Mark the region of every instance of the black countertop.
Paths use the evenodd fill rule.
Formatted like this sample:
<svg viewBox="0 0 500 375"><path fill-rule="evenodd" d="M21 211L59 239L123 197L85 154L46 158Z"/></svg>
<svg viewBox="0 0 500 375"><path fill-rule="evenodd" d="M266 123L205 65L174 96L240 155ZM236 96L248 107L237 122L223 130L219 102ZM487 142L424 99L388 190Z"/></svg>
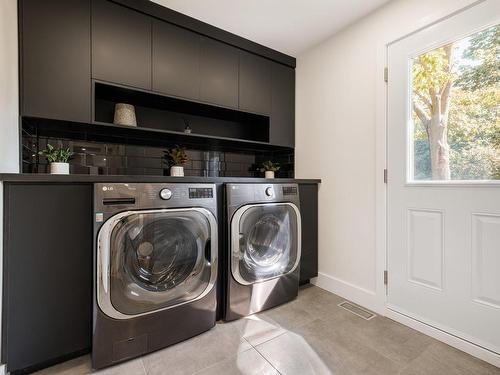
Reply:
<svg viewBox="0 0 500 375"><path fill-rule="evenodd" d="M45 183L56 183L60 182L71 183L86 183L111 182L120 183L118 182L137 183L143 182L150 183L169 183L173 182L192 183L288 183L315 184L321 183L321 179L299 179L277 178L272 180L263 178L227 177L194 177L146 176L142 175L134 176L108 175L68 175L34 174L13 174L0 174L0 182L7 182Z"/></svg>

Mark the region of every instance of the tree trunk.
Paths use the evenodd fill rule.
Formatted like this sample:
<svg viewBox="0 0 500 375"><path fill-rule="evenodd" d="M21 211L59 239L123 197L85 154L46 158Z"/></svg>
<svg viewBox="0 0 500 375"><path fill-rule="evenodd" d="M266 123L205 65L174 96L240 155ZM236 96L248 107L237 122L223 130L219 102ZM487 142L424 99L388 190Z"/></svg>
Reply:
<svg viewBox="0 0 500 375"><path fill-rule="evenodd" d="M429 129L429 142L431 162L432 180L449 180L451 177L450 166L449 147L447 137L447 118L437 113L436 116L433 116L430 122Z"/></svg>
<svg viewBox="0 0 500 375"><path fill-rule="evenodd" d="M432 180L448 180L451 178L450 165L450 148L448 142L448 126L449 110L451 98L452 80L450 79L444 86L439 93L434 94L431 90L432 108L431 119L429 127L429 137L431 160ZM453 44L443 47L446 55L448 67L447 68L448 72L451 73L452 67L452 61Z"/></svg>

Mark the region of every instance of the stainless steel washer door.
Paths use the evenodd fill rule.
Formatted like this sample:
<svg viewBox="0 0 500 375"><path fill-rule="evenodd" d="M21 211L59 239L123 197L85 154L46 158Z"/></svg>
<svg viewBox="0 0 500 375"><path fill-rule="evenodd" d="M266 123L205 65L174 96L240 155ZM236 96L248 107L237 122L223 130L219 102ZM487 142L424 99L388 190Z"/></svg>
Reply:
<svg viewBox="0 0 500 375"><path fill-rule="evenodd" d="M231 268L233 277L241 284L248 285L281 276L294 271L297 267L300 261L301 238L300 215L298 208L292 203L269 203L243 206L235 212L231 224Z"/></svg>
<svg viewBox="0 0 500 375"><path fill-rule="evenodd" d="M211 290L215 282L217 271L217 227L215 219L209 211L199 208L190 208L124 212L111 217L101 228L98 238L98 303L102 311L113 318L123 319L145 314L186 303L200 298Z"/></svg>

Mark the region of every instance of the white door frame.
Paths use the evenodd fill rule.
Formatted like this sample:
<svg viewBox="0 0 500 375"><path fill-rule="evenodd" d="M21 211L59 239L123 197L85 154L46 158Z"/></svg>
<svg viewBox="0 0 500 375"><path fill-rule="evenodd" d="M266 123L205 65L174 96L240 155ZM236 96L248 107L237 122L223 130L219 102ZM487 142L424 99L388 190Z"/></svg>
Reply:
<svg viewBox="0 0 500 375"><path fill-rule="evenodd" d="M485 1L481 0L471 2L466 0L456 5L454 9L431 15L427 24L419 26L403 35L395 36L377 48L377 64L376 69L379 80L377 77L376 98L376 180L375 190L376 196L376 292L377 305L375 309L378 313L465 352L494 365L500 368L500 355L478 346L460 338L388 308L386 290L384 282L384 272L387 268L387 185L384 180L384 171L387 167L387 107L388 103L387 96L387 84L384 79L385 75L385 69L388 63L387 56L388 46L421 30ZM390 284L390 273L387 280Z"/></svg>

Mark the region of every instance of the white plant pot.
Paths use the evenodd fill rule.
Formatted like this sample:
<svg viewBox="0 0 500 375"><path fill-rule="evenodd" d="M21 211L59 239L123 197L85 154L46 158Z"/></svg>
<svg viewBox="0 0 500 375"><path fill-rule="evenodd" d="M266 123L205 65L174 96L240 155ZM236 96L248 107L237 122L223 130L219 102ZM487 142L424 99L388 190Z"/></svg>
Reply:
<svg viewBox="0 0 500 375"><path fill-rule="evenodd" d="M275 172L273 171L265 171L265 178L267 179L271 179L275 178Z"/></svg>
<svg viewBox="0 0 500 375"><path fill-rule="evenodd" d="M172 166L170 169L170 176L184 177L184 168L181 166Z"/></svg>
<svg viewBox="0 0 500 375"><path fill-rule="evenodd" d="M69 163L57 162L53 162L51 163L50 164L50 174L67 175L69 174Z"/></svg>

